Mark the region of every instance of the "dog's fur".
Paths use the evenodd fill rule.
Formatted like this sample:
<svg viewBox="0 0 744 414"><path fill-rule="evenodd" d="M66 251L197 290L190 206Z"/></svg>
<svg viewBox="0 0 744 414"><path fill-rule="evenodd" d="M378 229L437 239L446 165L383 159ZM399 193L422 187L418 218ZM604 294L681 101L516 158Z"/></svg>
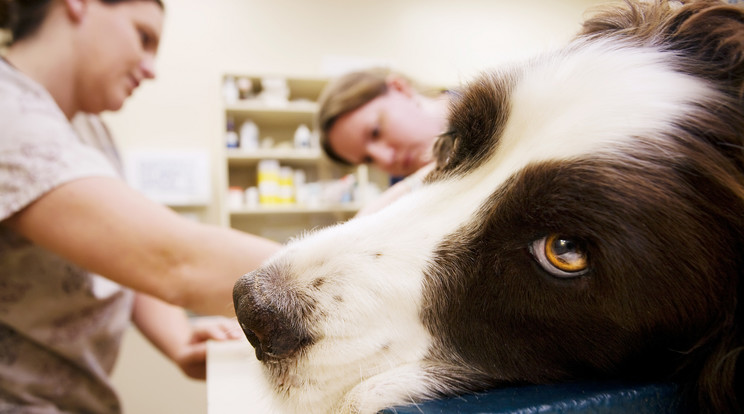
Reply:
<svg viewBox="0 0 744 414"><path fill-rule="evenodd" d="M564 49L516 66L483 75L465 88L451 109L451 131L438 142L438 166L420 189L379 212L295 240L263 268L242 277L235 286L236 313L287 412L318 413L372 413L383 407L510 384L609 379L673 380L678 382L692 412L742 412L742 273L744 269L744 16L740 9L710 0L682 4L664 2L615 4L586 21L581 34Z"/></svg>

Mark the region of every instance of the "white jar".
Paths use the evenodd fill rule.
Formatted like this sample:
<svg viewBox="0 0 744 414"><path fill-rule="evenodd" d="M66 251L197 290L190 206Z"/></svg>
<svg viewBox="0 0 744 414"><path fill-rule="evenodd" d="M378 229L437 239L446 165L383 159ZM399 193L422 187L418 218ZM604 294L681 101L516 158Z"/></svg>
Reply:
<svg viewBox="0 0 744 414"><path fill-rule="evenodd" d="M257 125L251 120L247 120L241 125L240 134L240 145L241 149L246 150L255 150L259 148L259 131Z"/></svg>
<svg viewBox="0 0 744 414"><path fill-rule="evenodd" d="M229 209L233 210L237 210L243 208L243 191L241 187L236 186L232 186L228 188L227 199L227 204Z"/></svg>
<svg viewBox="0 0 744 414"><path fill-rule="evenodd" d="M311 148L311 132L309 128L305 124L301 124L296 130L294 134L294 147L297 149L307 149Z"/></svg>

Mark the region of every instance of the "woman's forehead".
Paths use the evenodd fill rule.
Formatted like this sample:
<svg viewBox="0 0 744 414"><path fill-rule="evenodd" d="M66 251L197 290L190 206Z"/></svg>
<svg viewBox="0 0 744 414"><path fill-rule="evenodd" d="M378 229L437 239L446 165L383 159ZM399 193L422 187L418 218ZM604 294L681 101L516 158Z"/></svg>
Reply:
<svg viewBox="0 0 744 414"><path fill-rule="evenodd" d="M117 8L123 12L128 14L131 18L141 24L148 25L151 29L156 30L159 34L162 30L164 21L164 11L155 1L141 0L135 0L133 1L126 1L109 5Z"/></svg>

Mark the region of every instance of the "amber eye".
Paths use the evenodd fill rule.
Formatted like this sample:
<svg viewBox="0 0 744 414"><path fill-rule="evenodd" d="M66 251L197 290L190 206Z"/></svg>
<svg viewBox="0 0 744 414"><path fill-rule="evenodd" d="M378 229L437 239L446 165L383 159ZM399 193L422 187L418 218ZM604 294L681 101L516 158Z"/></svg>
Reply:
<svg viewBox="0 0 744 414"><path fill-rule="evenodd" d="M530 245L530 251L535 258L542 267L553 276L565 278L575 277L583 274L588 271L588 260L586 251L583 242L579 239L564 236L557 234L553 234L537 240Z"/></svg>

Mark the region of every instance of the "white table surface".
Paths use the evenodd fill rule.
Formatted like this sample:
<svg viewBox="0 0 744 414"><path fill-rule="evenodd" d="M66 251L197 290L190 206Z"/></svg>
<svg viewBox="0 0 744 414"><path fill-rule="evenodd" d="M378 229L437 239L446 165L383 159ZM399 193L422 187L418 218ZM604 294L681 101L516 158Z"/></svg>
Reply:
<svg viewBox="0 0 744 414"><path fill-rule="evenodd" d="M234 341L209 341L207 345L207 414L278 414L282 412L273 407L268 386L263 380L260 363L255 357L255 352L246 339Z"/></svg>

